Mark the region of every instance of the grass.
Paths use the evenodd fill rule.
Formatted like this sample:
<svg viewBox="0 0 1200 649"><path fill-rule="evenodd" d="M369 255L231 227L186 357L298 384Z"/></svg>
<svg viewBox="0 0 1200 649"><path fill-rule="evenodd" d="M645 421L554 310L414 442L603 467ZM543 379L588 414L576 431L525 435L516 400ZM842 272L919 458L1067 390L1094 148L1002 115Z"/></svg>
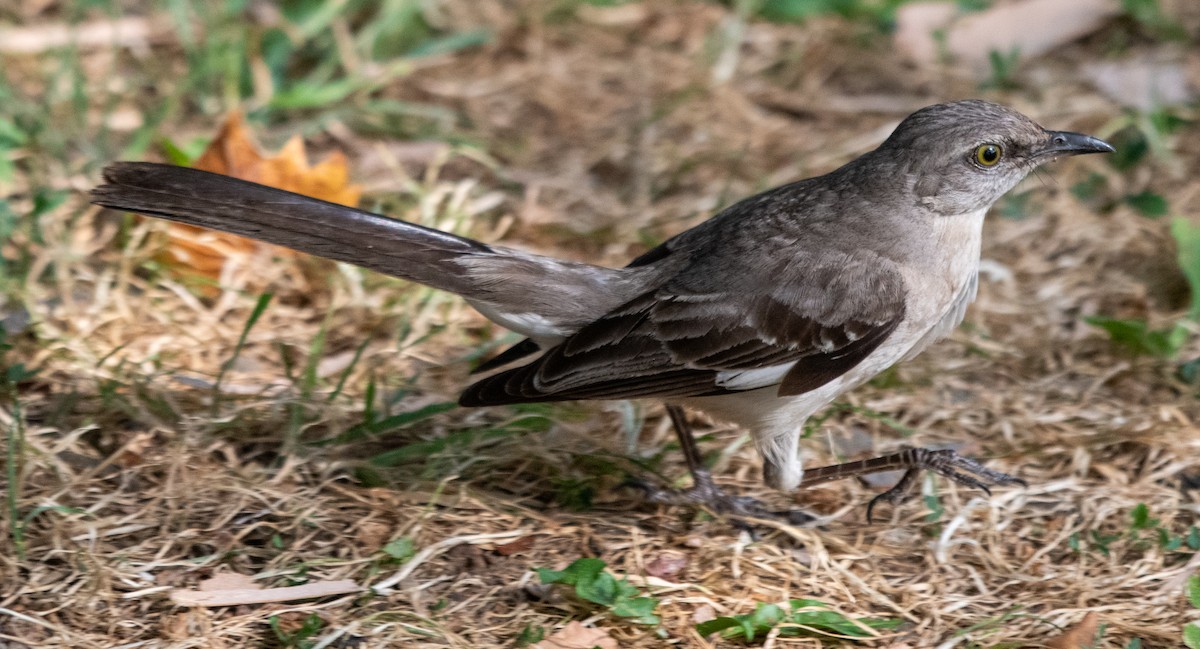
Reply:
<svg viewBox="0 0 1200 649"><path fill-rule="evenodd" d="M1182 145L1198 137L1195 105L1125 113L1073 76L1077 60L1147 52L1176 38L1160 17L1200 30L1195 9L1145 1L1126 3L1127 17L1063 52L998 68L996 86L898 67L886 48L895 2L528 3L308 0L273 3L166 1L129 9L121 2L59 0L42 10L0 9L21 30L62 22L87 27L118 17L148 19L150 38L5 56L0 69L0 425L6 430L4 533L0 546L0 632L37 646L98 647L146 644L316 647L361 642L420 647L529 646L582 618L626 646L725 646L734 641L792 646L1025 646L1046 640L1093 609L1103 618L1102 647L1176 646L1194 632L1190 576L1200 547L1194 496L1197 407L1194 385L1178 377L1196 356L1190 217L1197 213L1196 152ZM194 159L226 111L239 106L270 148L301 132L316 152L345 149L370 208L482 239L616 265L753 190L823 171L858 154L904 112L835 108L825 97L896 96L896 104L981 93L1039 114L1049 127L1113 134L1120 156L1060 164L1021 188L989 224L983 257L991 262L966 328L815 418L804 450L810 467L841 459L853 438L884 452L903 444L953 444L1031 482L987 497L943 482L925 481L921 499L868 526L861 512L878 488L840 482L790 498L763 489L753 451L736 432L702 422L704 452L725 486L822 515L817 529L762 525L751 534L691 511L646 507L620 485L629 473L681 476L679 456L658 408L588 404L466 411L452 405L472 363L510 340L456 299L351 268L303 260L263 259L229 274L213 294L196 293L155 260L154 224L89 208L83 194L110 159ZM164 593L224 571L260 576L272 586L348 577L368 586L407 571L386 593L254 607L190 610L172 606ZM1183 331L1162 356L1132 356L1084 320L1095 316ZM586 583L539 591L538 567L554 582L586 556ZM651 575L656 557L684 555L687 565L668 579ZM808 110L783 114L763 93L803 99Z"/></svg>

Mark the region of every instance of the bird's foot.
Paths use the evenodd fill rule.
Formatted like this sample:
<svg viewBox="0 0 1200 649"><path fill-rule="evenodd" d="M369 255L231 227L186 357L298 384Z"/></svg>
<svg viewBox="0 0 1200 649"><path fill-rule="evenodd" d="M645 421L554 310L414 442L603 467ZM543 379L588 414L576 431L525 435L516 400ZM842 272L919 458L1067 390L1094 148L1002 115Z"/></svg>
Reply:
<svg viewBox="0 0 1200 649"><path fill-rule="evenodd" d="M921 448L910 448L895 455L902 456L905 472L897 484L871 500L867 509L867 520L871 523L874 507L882 501L895 505L912 498L917 478L922 470L930 470L959 484L978 489L991 496L990 486L1014 484L1028 486L1024 480L1015 476L987 468L975 460L959 455L956 451L948 449L936 450Z"/></svg>
<svg viewBox="0 0 1200 649"><path fill-rule="evenodd" d="M773 510L757 499L746 496L736 496L728 493L716 484L707 471L698 471L693 473L693 485L685 489L671 489L658 486L639 480L632 480L629 484L643 491L648 502L670 505L697 506L703 507L716 514L740 518L776 520L793 525L799 525L811 522L815 517L801 510Z"/></svg>

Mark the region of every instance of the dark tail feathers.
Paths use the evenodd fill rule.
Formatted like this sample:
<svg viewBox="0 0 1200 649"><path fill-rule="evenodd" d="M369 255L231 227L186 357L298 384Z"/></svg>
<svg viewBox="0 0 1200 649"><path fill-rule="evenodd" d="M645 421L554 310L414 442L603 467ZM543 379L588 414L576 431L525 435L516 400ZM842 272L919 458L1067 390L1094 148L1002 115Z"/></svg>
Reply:
<svg viewBox="0 0 1200 649"><path fill-rule="evenodd" d="M225 176L189 168L152 163L120 162L108 166L103 173L106 183L92 190L91 199L96 204L237 234L332 259L353 264L448 291L470 296L473 288L460 265L453 262L464 255L488 255L494 251L483 243L407 222Z"/></svg>

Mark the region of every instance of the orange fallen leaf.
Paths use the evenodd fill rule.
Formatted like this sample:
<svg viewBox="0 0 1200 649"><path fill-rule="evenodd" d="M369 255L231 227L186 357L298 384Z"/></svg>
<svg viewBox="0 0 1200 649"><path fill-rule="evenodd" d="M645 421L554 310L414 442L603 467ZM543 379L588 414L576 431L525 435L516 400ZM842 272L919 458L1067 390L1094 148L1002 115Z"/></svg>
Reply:
<svg viewBox="0 0 1200 649"><path fill-rule="evenodd" d="M1098 616L1093 612L1089 612L1081 621L1061 634L1045 642L1043 646L1049 649L1092 649L1097 646L1095 640L1099 622Z"/></svg>
<svg viewBox="0 0 1200 649"><path fill-rule="evenodd" d="M543 640L533 645L533 649L592 649L596 647L603 649L618 649L618 644L604 629L586 627L578 621L572 621L562 629Z"/></svg>
<svg viewBox="0 0 1200 649"><path fill-rule="evenodd" d="M228 117L208 147L194 163L196 168L242 179L350 206L357 206L361 192L361 186L349 184L349 173L345 157L341 152L334 152L321 162L310 166L303 141L296 135L273 157L263 157L240 112L235 110ZM179 223L171 223L167 231L167 247L161 260L168 266L213 279L218 277L227 259L239 255L247 255L262 249L273 249L277 254L290 255L292 251L237 236Z"/></svg>

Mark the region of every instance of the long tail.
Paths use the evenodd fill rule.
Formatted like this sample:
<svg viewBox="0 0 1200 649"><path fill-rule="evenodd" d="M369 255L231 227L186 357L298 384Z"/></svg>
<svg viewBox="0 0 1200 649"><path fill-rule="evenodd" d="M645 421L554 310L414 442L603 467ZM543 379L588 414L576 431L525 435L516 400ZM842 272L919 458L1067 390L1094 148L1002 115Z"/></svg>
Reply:
<svg viewBox="0 0 1200 649"><path fill-rule="evenodd" d="M495 251L486 244L431 228L225 176L185 167L139 162L118 162L107 167L102 175L107 183L92 190L91 199L96 204L237 234L335 260L342 261L470 297L473 293L474 284L455 261L466 255L489 255Z"/></svg>
<svg viewBox="0 0 1200 649"><path fill-rule="evenodd" d="M92 190L92 201L100 205L241 235L335 260L342 261L461 295L486 316L505 327L550 344L641 292L654 277L643 268L618 270L541 256L487 244L396 219L209 172L155 163L117 162L104 169L105 184Z"/></svg>

